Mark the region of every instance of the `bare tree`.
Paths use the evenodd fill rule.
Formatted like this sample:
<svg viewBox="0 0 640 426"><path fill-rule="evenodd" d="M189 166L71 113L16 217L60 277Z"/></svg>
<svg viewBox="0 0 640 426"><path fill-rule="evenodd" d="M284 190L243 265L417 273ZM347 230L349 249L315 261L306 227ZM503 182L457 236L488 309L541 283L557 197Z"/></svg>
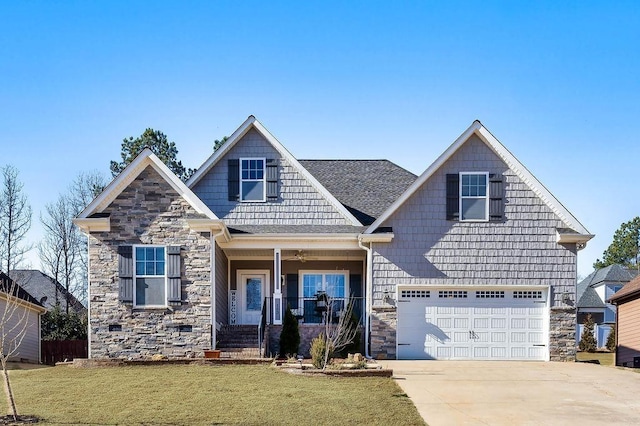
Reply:
<svg viewBox="0 0 640 426"><path fill-rule="evenodd" d="M357 334L360 325L359 321L355 323L352 320L354 300L353 298L346 300L332 298L325 294L322 298L326 303L326 310L324 314L324 321L325 327L324 332L325 344L323 365L322 369L325 370L330 360L332 354L339 352L353 342Z"/></svg>
<svg viewBox="0 0 640 426"><path fill-rule="evenodd" d="M93 171L89 172L81 172L72 183L69 189L69 196L73 207L74 217L78 216L88 205L89 203L103 191L107 183L105 175L98 171ZM86 302L88 295L88 239L77 226L74 229L78 236L76 240L78 247L77 262L76 285L74 293L79 300Z"/></svg>
<svg viewBox="0 0 640 426"><path fill-rule="evenodd" d="M8 372L8 364L9 359L18 354L20 346L27 332L29 325L29 311L20 295L20 290L18 285L6 276L0 277L0 363L2 367L5 393L7 398L7 404L14 421L17 421L18 417L15 401Z"/></svg>
<svg viewBox="0 0 640 426"><path fill-rule="evenodd" d="M62 282L67 292L65 307L65 312L69 314L69 294L73 293L78 299L86 303L88 278L87 273L87 239L76 226L72 223L72 219L78 215L104 188L106 180L100 172L95 171L87 173L83 172L79 174L70 186L66 194L60 195L57 201L46 206L44 214L40 218L45 230L45 234L39 245L39 255L43 269L58 282ZM58 294L56 288L56 303L58 303Z"/></svg>
<svg viewBox="0 0 640 426"><path fill-rule="evenodd" d="M0 268L5 267L7 273L16 267L22 260L23 256L31 247L22 243L31 226L32 210L26 196L23 192L23 185L18 178L19 171L11 165L6 165L1 170L3 179L1 183L0 194Z"/></svg>
<svg viewBox="0 0 640 426"><path fill-rule="evenodd" d="M45 233L45 237L42 241L40 247L41 262L46 270L57 282L61 282L66 290L65 299L65 313L69 313L70 298L73 288L76 273L78 269L78 259L81 246L79 242L81 237L72 221L75 216L75 211L70 197L61 194L56 202L45 205L45 214L40 217Z"/></svg>

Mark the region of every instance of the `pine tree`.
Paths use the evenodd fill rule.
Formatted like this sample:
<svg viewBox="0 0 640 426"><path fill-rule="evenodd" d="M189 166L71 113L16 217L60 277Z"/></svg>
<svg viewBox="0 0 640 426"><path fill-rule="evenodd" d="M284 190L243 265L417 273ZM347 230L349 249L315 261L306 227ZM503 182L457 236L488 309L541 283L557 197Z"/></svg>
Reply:
<svg viewBox="0 0 640 426"><path fill-rule="evenodd" d="M606 341L606 345L605 345L608 350L612 352L615 351L616 347L616 329L615 325L611 327L611 330L608 336Z"/></svg>
<svg viewBox="0 0 640 426"><path fill-rule="evenodd" d="M587 316L585 319L584 326L579 344L579 350L589 352L595 352L597 348L597 342L594 335L594 330L595 324L592 318L591 314L587 314Z"/></svg>
<svg viewBox="0 0 640 426"><path fill-rule="evenodd" d="M293 314L289 306L287 306L283 320L282 330L281 331L279 344L280 346L280 356L292 356L298 353L300 342L300 337L297 318Z"/></svg>

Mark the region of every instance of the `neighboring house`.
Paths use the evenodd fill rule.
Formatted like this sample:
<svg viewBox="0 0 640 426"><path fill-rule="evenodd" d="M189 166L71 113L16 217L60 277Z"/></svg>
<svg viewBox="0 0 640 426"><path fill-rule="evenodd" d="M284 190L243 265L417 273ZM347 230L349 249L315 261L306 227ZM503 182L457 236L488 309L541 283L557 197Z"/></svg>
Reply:
<svg viewBox="0 0 640 426"><path fill-rule="evenodd" d="M52 310L58 303L63 313L66 308L66 299L68 296L69 304L69 309L82 316L87 315L87 308L72 294L67 292L64 286L53 278L38 270L13 270L10 274L13 279L24 289L43 305L48 310Z"/></svg>
<svg viewBox="0 0 640 426"><path fill-rule="evenodd" d="M9 359L14 361L40 363L40 315L47 311L40 303L3 272L0 272L0 338L3 342L5 354L16 349Z"/></svg>
<svg viewBox="0 0 640 426"><path fill-rule="evenodd" d="M577 322L576 341L579 342L587 315L590 313L595 324L594 332L598 347L604 347L611 329L615 323L616 307L612 304L607 302L611 297L638 274L637 270L630 269L618 264L614 264L593 272L579 283L577 289Z"/></svg>
<svg viewBox="0 0 640 426"><path fill-rule="evenodd" d="M301 319L302 353L307 351L310 338L318 334L324 317L318 295L324 292L335 299L338 312L347 297L352 297L362 318L366 353L377 358L436 359L573 360L575 355L576 254L593 236L480 122L476 121L419 177L385 160L298 160L251 115L185 184L180 180L147 148L74 220L89 236L90 284L90 357L143 357L159 352L171 357L198 355L217 344L218 338L249 331L252 337L266 332L265 341L277 342L284 309L288 304ZM267 351L278 351L273 343Z"/></svg>
<svg viewBox="0 0 640 426"><path fill-rule="evenodd" d="M636 277L610 298L609 302L617 306L616 335L616 365L640 368L640 277Z"/></svg>

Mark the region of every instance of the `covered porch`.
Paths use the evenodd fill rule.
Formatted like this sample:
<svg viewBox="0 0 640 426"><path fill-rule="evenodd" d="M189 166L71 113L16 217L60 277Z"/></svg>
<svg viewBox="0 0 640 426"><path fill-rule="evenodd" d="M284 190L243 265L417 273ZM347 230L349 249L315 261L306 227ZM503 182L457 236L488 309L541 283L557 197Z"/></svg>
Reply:
<svg viewBox="0 0 640 426"><path fill-rule="evenodd" d="M226 346L215 334L220 335L223 340L230 335L248 332L254 329L256 342L261 356L277 355L278 349L277 344L285 310L289 307L298 320L301 338L300 353L308 353L310 340L319 334L326 321L335 321L349 303L353 303L353 311L363 327L366 321L366 251L359 246L356 237L347 244L343 242L292 242L285 248L234 247L230 244L218 244L215 257L216 273L215 288L213 340L218 346Z"/></svg>

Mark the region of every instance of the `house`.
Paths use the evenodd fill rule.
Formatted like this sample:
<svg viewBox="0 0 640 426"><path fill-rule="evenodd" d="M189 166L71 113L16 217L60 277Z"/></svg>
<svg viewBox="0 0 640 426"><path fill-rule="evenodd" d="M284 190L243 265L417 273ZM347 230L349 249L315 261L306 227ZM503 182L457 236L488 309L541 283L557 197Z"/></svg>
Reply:
<svg viewBox="0 0 640 426"><path fill-rule="evenodd" d="M14 361L40 363L40 317L46 310L38 301L16 283L4 272L0 272L0 337L3 353L9 354L9 360Z"/></svg>
<svg viewBox="0 0 640 426"><path fill-rule="evenodd" d="M640 368L640 277L636 277L608 299L610 303L614 304L617 308L616 329L616 353L615 355L616 365L621 366Z"/></svg>
<svg viewBox="0 0 640 426"><path fill-rule="evenodd" d="M594 332L598 347L604 347L609 333L615 322L616 309L614 305L607 302L611 297L638 274L637 270L630 269L618 264L614 264L597 270L593 272L579 283L577 289L577 318L576 341L579 342L587 315L590 314L595 324Z"/></svg>
<svg viewBox="0 0 640 426"><path fill-rule="evenodd" d="M365 354L378 358L429 359L573 360L575 355L576 291L576 256L593 235L477 120L418 177L388 161L297 160L256 118L250 116L186 183L182 182L147 148L74 220L89 237L90 357L144 357L158 352L171 357L199 355L234 335L255 340L266 353L274 353L284 308L289 306L301 320L302 351L307 351L309 340L320 332L325 316L318 295L330 295L339 312L349 298L362 317Z"/></svg>
<svg viewBox="0 0 640 426"><path fill-rule="evenodd" d="M65 311L67 297L69 301L69 309L74 311L77 315L84 316L87 314L87 310L81 302L72 294L67 292L65 287L59 282L53 278L38 270L31 270L22 269L11 271L10 276L25 290L37 300L48 310L53 309L58 303L63 311Z"/></svg>

